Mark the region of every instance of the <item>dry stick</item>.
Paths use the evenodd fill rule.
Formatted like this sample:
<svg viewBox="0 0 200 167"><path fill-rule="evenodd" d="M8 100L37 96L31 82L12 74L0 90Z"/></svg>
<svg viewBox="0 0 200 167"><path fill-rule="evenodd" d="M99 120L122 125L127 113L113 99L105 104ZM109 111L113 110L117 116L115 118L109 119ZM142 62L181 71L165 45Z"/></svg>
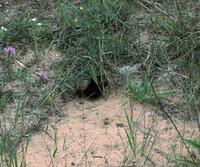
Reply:
<svg viewBox="0 0 200 167"><path fill-rule="evenodd" d="M52 155L51 156L51 151L48 146L47 142L46 142L44 137L42 133L40 132L38 132L42 135L41 136L46 148L50 158L50 162L48 166L49 167L51 164L52 166L52 167L56 166L54 165L54 161Z"/></svg>
<svg viewBox="0 0 200 167"><path fill-rule="evenodd" d="M22 159L21 166L24 167L26 166L26 161L25 154L24 143L24 139L22 138ZM24 112L22 112L22 119L21 132L22 137L23 135L25 127L23 126L25 126L24 123Z"/></svg>
<svg viewBox="0 0 200 167"><path fill-rule="evenodd" d="M26 93L24 97L23 102L20 108L19 108L22 113L22 118L20 131L21 135L20 133L22 141L22 161L20 165L22 166L20 167L25 167L26 165L26 159L25 154L24 141L23 137L25 128L24 121L24 112L22 111L25 106L26 102L27 94L27 87L26 89Z"/></svg>
<svg viewBox="0 0 200 167"><path fill-rule="evenodd" d="M197 121L197 122L199 133L200 135L200 123L199 114L197 110L196 109Z"/></svg>
<svg viewBox="0 0 200 167"><path fill-rule="evenodd" d="M80 160L78 164L77 166L76 164L77 167L81 165L82 160L86 157L84 156L87 156L87 154L91 149L94 143L99 135L96 135L96 136L92 142L91 143L87 150L86 150L84 154Z"/></svg>
<svg viewBox="0 0 200 167"><path fill-rule="evenodd" d="M126 155L128 146L125 146L125 144L119 129L119 127L117 127L118 134L122 142L122 143L124 150L123 164L122 166L125 166L126 160L125 156L126 158Z"/></svg>
<svg viewBox="0 0 200 167"><path fill-rule="evenodd" d="M192 155L192 154L189 149L184 140L184 139L176 125L169 114L166 112L158 96L152 83L148 74L147 69L145 64L142 65L142 66L145 72L147 78L150 84L153 91L155 97L158 103L158 106L159 104L161 110L166 116L170 121L174 127L178 134L181 139L181 140L183 143L185 147L193 162L196 166L198 166L195 161L195 160Z"/></svg>
<svg viewBox="0 0 200 167"><path fill-rule="evenodd" d="M86 117L85 116L85 110L83 106L83 111L82 115L83 119L82 117L83 121L83 137L84 143L83 141L84 147L84 153L85 157L84 155L85 158L84 159L85 167L87 167L87 159L88 161L86 146L86 135L85 122ZM83 104L82 101L81 103Z"/></svg>

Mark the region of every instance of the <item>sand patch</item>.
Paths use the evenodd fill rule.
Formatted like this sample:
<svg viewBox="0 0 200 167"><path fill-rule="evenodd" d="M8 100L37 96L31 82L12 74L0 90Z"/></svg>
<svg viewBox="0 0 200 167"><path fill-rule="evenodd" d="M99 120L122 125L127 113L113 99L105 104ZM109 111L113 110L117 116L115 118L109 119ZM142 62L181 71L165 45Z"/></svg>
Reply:
<svg viewBox="0 0 200 167"><path fill-rule="evenodd" d="M164 164L168 166L172 165L172 155L174 149L178 152L184 153L186 152L183 145L181 144L177 134L170 122L161 117L156 116L150 107L139 104L134 104L133 109L134 131L136 143L136 156L134 157L130 149L125 131L127 128L127 122L125 118L125 111L130 112L129 104L127 99L120 96L110 96L106 101L102 99L94 102L83 100L75 100L68 103L65 108L66 117L56 123L52 123L52 127L48 129L48 134L41 132L33 136L30 144L28 148L26 159L28 167L41 167L54 166L58 167L71 166L97 167L112 166L121 166L125 165L138 166L161 166ZM181 121L175 120L176 124L182 133L183 129L185 138L190 137L197 131L191 124L182 123Z"/></svg>

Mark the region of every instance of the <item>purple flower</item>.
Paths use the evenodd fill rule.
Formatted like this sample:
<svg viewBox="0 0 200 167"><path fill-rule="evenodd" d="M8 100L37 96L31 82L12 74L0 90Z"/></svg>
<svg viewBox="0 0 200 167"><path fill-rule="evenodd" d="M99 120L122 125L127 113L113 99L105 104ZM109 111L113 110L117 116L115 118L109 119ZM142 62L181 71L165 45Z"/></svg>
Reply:
<svg viewBox="0 0 200 167"><path fill-rule="evenodd" d="M9 56L12 56L16 54L16 49L12 47L6 47L8 48L4 48L4 52Z"/></svg>
<svg viewBox="0 0 200 167"><path fill-rule="evenodd" d="M40 70L40 71L35 72L35 75L43 79L46 79L47 81L48 77L48 74L44 71Z"/></svg>

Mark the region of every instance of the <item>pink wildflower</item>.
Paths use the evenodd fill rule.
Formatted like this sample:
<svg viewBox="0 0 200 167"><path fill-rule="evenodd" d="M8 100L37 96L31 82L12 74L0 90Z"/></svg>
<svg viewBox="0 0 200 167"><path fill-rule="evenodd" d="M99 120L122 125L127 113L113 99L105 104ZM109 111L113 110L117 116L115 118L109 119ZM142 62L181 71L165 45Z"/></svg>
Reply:
<svg viewBox="0 0 200 167"><path fill-rule="evenodd" d="M43 79L46 79L47 81L48 77L48 74L44 71L40 70L40 71L35 72L35 75Z"/></svg>
<svg viewBox="0 0 200 167"><path fill-rule="evenodd" d="M6 47L8 48L4 48L4 52L9 56L12 56L16 54L16 49L12 47Z"/></svg>

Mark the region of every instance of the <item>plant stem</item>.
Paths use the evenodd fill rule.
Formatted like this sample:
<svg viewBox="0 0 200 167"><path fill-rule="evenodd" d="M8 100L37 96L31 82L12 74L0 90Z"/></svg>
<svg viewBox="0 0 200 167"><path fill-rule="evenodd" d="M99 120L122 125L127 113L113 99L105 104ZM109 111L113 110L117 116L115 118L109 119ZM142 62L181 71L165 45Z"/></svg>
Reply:
<svg viewBox="0 0 200 167"><path fill-rule="evenodd" d="M148 80L151 86L155 97L158 103L158 106L159 104L161 110L170 121L174 127L178 134L181 139L181 140L183 143L185 147L193 162L197 167L199 165L197 164L196 163L194 157L193 157L191 152L190 151L188 146L187 146L183 137L181 134L181 133L176 125L169 114L165 111L164 107L161 102L159 97L158 96L152 83L148 74L148 72L145 64L142 65L144 66L142 66L144 70Z"/></svg>

